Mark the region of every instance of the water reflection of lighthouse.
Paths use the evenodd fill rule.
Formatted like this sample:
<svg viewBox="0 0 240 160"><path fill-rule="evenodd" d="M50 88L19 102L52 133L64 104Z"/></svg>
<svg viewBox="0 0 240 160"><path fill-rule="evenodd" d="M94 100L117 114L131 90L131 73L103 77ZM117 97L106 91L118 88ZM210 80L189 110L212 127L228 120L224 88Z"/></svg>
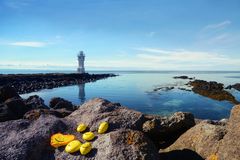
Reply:
<svg viewBox="0 0 240 160"><path fill-rule="evenodd" d="M86 98L85 97L85 84L78 84L79 90L79 97L81 104L85 102Z"/></svg>

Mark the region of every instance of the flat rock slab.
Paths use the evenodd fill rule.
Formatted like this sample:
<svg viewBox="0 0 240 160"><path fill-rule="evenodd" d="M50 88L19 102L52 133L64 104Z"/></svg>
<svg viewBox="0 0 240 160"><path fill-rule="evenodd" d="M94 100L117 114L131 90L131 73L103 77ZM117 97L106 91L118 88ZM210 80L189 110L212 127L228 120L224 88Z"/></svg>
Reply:
<svg viewBox="0 0 240 160"><path fill-rule="evenodd" d="M93 141L92 145L93 149L92 150L88 155L84 156L80 155L79 151L73 154L69 154L61 150L56 150L54 155L56 159L66 160L73 159L79 160L82 159L90 160L88 159L106 160L111 159L118 160L122 160L129 159L127 160L145 159L149 159L154 160L159 158L159 156L157 152L157 150L153 143L141 132L128 129L122 129L115 131L105 134L99 135L96 140Z"/></svg>

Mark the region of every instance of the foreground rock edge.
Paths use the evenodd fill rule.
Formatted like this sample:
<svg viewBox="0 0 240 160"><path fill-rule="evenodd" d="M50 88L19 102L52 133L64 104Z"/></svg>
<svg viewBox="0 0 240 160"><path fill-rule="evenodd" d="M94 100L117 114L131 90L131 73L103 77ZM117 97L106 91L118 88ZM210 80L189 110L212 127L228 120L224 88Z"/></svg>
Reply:
<svg viewBox="0 0 240 160"><path fill-rule="evenodd" d="M160 153L165 153L170 152L176 150L182 150L186 149L190 150L195 151L204 158L210 160L216 159L221 160L239 160L240 156L240 140L239 142L240 136L240 105L237 105L232 108L231 113L229 120L226 125L222 125L218 123L212 123L209 121L203 121L198 124L190 129L179 137L172 145L165 149L160 150Z"/></svg>

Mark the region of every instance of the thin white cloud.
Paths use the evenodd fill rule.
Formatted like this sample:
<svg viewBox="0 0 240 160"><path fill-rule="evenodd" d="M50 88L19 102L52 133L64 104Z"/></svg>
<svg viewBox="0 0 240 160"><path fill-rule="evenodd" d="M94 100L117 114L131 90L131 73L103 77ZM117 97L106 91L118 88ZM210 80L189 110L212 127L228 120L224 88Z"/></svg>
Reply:
<svg viewBox="0 0 240 160"><path fill-rule="evenodd" d="M55 38L58 39L62 39L62 36L60 35L56 35Z"/></svg>
<svg viewBox="0 0 240 160"><path fill-rule="evenodd" d="M150 32L146 34L147 36L148 37L152 37L156 35L158 33L156 32Z"/></svg>
<svg viewBox="0 0 240 160"><path fill-rule="evenodd" d="M208 47L221 49L237 47L239 46L239 43L240 35L238 30L229 30L229 26L233 23L231 21L227 20L224 21L217 24L211 24L204 27L202 28L204 29L200 30L196 37L196 40L194 44L196 48L210 48Z"/></svg>
<svg viewBox="0 0 240 160"><path fill-rule="evenodd" d="M230 57L226 55L212 52L194 51L182 49L180 50L169 50L157 48L135 48L135 54L131 54L131 57L122 57L114 56L102 58L91 58L86 57L86 70L94 69L101 70L164 70L240 70L240 57ZM0 68L12 68L51 69L58 69L56 68L65 69L73 69L73 70L77 68L77 62L75 61L62 62L56 61L57 62L47 61L6 61L0 60Z"/></svg>
<svg viewBox="0 0 240 160"><path fill-rule="evenodd" d="M204 27L204 30L213 29L222 29L231 24L232 22L228 20L225 20L225 21L215 24L211 24Z"/></svg>
<svg viewBox="0 0 240 160"><path fill-rule="evenodd" d="M140 48L132 48L138 51L140 51L152 53L168 54L175 52L174 51L164 50L165 49L153 48L144 47Z"/></svg>
<svg viewBox="0 0 240 160"><path fill-rule="evenodd" d="M0 68L9 69L41 69L73 69L77 67L77 63L74 65L66 63L64 64L59 62L45 61L38 61L34 60L30 61L18 61L14 60L10 61L0 60Z"/></svg>
<svg viewBox="0 0 240 160"><path fill-rule="evenodd" d="M184 68L188 66L194 67L204 67L217 66L232 65L238 67L240 67L240 58L232 58L222 54L209 52L196 51L184 50L169 50L150 48L141 48L136 50L140 51L138 50L142 51L136 55L139 59L140 61L151 62L153 66L158 66L158 64L166 64L166 66L172 66L177 67Z"/></svg>
<svg viewBox="0 0 240 160"><path fill-rule="evenodd" d="M33 0L5 0L5 6L6 6L13 9L19 9L24 7L29 6L32 1Z"/></svg>
<svg viewBox="0 0 240 160"><path fill-rule="evenodd" d="M8 43L8 45L18 46L29 47L43 47L47 45L47 43L45 42L29 41L23 41L21 42L16 42Z"/></svg>
<svg viewBox="0 0 240 160"><path fill-rule="evenodd" d="M234 42L234 40L236 36L237 35L231 35L227 33L222 33L224 34L217 35L214 37L210 38L207 40L205 41L209 44L228 44Z"/></svg>
<svg viewBox="0 0 240 160"><path fill-rule="evenodd" d="M87 67L94 68L115 69L119 69L152 70L223 70L236 70L240 69L240 58L232 58L225 55L216 53L208 52L197 51L183 50L185 49L177 50L168 50L156 48L136 48L135 50L141 53L137 53L133 58L126 59L128 58L122 59L115 59L91 60L87 61Z"/></svg>

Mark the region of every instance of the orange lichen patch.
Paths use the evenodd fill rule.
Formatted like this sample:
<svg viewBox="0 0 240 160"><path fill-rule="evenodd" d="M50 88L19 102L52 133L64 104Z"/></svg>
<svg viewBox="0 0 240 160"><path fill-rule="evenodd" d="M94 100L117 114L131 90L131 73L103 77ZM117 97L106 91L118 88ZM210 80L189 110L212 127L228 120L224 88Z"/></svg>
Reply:
<svg viewBox="0 0 240 160"><path fill-rule="evenodd" d="M136 135L137 137L136 133L132 132L129 132L127 138L127 143L130 145L134 144L136 141Z"/></svg>
<svg viewBox="0 0 240 160"><path fill-rule="evenodd" d="M67 145L67 144L75 139L75 136L73 135L64 135L60 133L58 133L51 136L51 143L50 141L51 146L55 147L56 148L58 147Z"/></svg>
<svg viewBox="0 0 240 160"><path fill-rule="evenodd" d="M210 155L207 159L208 160L219 160L218 156L215 154Z"/></svg>
<svg viewBox="0 0 240 160"><path fill-rule="evenodd" d="M134 133L133 132L129 132L127 138L127 143L130 145L134 143Z"/></svg>

